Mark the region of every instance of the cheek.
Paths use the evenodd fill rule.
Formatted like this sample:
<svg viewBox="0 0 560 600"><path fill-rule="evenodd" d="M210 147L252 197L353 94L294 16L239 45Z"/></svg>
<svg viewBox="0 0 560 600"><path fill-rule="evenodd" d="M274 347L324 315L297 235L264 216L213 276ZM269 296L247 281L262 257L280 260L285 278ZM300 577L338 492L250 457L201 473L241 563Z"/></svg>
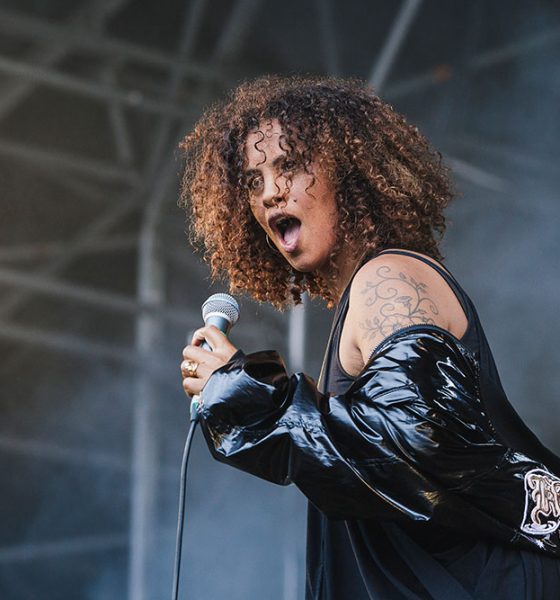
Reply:
<svg viewBox="0 0 560 600"><path fill-rule="evenodd" d="M261 207L261 209L251 206L251 211L255 219L261 228L266 231L267 229L267 225L265 216L265 212Z"/></svg>

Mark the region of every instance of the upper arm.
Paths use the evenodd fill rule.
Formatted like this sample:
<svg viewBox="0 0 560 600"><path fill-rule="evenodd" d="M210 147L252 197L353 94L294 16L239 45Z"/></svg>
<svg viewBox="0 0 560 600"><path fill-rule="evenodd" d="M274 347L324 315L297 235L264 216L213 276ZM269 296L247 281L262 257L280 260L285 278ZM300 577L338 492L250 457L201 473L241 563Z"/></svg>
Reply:
<svg viewBox="0 0 560 600"><path fill-rule="evenodd" d="M434 272L427 272L425 266L418 261L407 257L391 255L382 255L365 264L355 276L350 293L350 303L346 323L350 330L350 334L365 364L378 344L395 330L412 325L423 324L433 324L444 328L448 328L449 318L447 304L441 295L441 286L434 277L440 277Z"/></svg>

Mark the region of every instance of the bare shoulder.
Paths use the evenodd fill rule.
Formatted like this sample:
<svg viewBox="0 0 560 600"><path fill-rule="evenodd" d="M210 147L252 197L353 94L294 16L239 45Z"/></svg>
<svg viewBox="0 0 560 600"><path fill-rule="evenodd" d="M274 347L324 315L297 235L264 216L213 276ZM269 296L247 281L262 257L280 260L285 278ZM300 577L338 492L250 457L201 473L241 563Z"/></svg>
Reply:
<svg viewBox="0 0 560 600"><path fill-rule="evenodd" d="M353 339L365 363L375 347L384 339L394 331L411 325L430 324L448 328L452 320L453 300L457 303L457 299L439 274L429 266L422 262L409 256L390 254L384 254L369 261L357 272L351 287L347 323ZM450 292L453 298L448 297Z"/></svg>

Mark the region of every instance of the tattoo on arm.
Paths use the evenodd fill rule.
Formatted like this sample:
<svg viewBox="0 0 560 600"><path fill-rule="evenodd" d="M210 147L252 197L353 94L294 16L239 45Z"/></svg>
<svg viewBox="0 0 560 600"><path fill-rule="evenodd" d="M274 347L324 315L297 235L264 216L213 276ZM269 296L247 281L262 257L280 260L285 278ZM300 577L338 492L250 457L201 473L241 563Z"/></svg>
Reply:
<svg viewBox="0 0 560 600"><path fill-rule="evenodd" d="M380 341L393 332L401 328L418 324L436 324L431 317L438 314L437 304L426 294L427 284L417 281L412 277L408 277L400 271L397 275L390 273L391 269L387 266L380 266L376 272L378 279L375 283L367 281L360 293L365 297L365 305L369 307L375 307L375 316L359 323L359 327L363 330L363 339L368 339L376 342Z"/></svg>

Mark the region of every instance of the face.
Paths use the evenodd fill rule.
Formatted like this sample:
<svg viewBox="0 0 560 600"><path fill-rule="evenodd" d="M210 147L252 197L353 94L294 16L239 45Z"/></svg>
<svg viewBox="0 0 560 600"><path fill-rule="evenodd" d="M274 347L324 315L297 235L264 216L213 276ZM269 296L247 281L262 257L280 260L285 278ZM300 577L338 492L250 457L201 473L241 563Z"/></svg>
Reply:
<svg viewBox="0 0 560 600"><path fill-rule="evenodd" d="M258 222L281 254L296 270L304 272L321 271L328 263L328 259L336 240L335 230L337 218L335 191L321 170L311 165L312 175L297 164L297 159L288 158L282 130L277 120L260 124L260 130L249 133L245 146L246 164L246 178L252 212Z"/></svg>

